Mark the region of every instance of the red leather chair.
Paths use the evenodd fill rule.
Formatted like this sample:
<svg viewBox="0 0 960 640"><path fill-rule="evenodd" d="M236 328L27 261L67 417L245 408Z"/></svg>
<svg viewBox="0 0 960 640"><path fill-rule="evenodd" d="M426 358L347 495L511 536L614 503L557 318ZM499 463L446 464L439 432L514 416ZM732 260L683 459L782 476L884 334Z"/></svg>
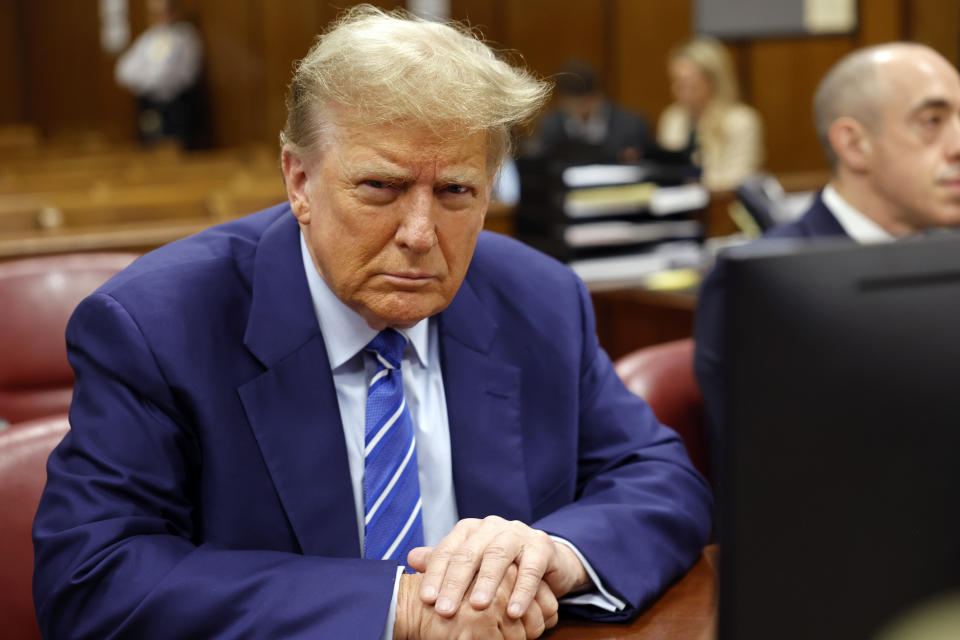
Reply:
<svg viewBox="0 0 960 640"><path fill-rule="evenodd" d="M24 422L0 432L0 556L3 565L0 569L0 635L9 640L40 640L40 634L34 611L32 595L33 549L31 535L32 523L46 479L46 461L50 453L68 431L69 425L66 414Z"/></svg>
<svg viewBox="0 0 960 640"><path fill-rule="evenodd" d="M642 348L617 360L614 367L628 389L646 400L660 421L676 430L682 437L693 465L709 480L710 471L706 440L702 397L693 372L693 339L688 338Z"/></svg>
<svg viewBox="0 0 960 640"><path fill-rule="evenodd" d="M14 423L42 416L66 412L70 404L74 377L67 361L64 334L68 319L79 301L138 256L132 253L79 253L21 259L0 263L0 419Z"/></svg>

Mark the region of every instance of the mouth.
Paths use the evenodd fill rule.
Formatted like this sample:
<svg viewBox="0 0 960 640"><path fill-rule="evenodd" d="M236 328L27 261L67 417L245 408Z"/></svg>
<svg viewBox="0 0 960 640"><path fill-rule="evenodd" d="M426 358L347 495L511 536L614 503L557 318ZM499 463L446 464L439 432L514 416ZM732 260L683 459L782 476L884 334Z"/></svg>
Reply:
<svg viewBox="0 0 960 640"><path fill-rule="evenodd" d="M944 189L951 193L953 197L960 195L960 178L951 178L949 179L943 179L938 182L939 186Z"/></svg>
<svg viewBox="0 0 960 640"><path fill-rule="evenodd" d="M415 289L424 286L433 282L438 278L434 275L426 272L414 271L400 271L398 272L390 272L382 274L383 276L392 286L405 289Z"/></svg>

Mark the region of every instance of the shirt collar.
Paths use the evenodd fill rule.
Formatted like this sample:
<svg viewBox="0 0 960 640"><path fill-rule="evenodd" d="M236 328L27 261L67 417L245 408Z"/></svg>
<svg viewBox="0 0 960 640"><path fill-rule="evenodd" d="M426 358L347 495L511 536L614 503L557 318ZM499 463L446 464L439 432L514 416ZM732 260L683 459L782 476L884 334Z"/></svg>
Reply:
<svg viewBox="0 0 960 640"><path fill-rule="evenodd" d="M822 196L823 202L835 217L848 235L856 242L862 244L880 243L894 241L896 238L890 234L872 220L856 209L840 196L838 192L829 184L823 189Z"/></svg>
<svg viewBox="0 0 960 640"><path fill-rule="evenodd" d="M324 340L331 369L336 369L351 359L367 345L379 332L371 328L361 316L346 305L333 293L318 272L313 262L302 231L299 238L303 263L314 308ZM426 368L428 361L427 357L429 317L408 329L397 330L406 337L421 365Z"/></svg>

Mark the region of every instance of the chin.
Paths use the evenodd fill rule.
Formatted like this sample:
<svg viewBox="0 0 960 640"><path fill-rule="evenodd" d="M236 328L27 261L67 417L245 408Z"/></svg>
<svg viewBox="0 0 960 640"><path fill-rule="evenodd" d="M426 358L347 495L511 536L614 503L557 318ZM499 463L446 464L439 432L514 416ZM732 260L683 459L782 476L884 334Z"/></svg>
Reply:
<svg viewBox="0 0 960 640"><path fill-rule="evenodd" d="M398 328L409 328L422 320L438 313L447 307L450 301L439 300L432 296L426 299L418 299L422 297L417 295L415 300L405 299L413 296L400 295L401 300L391 300L388 304L372 306L371 311L388 326Z"/></svg>

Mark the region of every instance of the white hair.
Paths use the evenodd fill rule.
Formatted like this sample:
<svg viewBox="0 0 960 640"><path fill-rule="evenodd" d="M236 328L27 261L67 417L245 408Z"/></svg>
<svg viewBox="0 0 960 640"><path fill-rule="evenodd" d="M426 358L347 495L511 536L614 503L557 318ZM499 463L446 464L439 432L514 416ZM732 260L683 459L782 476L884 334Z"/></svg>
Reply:
<svg viewBox="0 0 960 640"><path fill-rule="evenodd" d="M462 135L484 131L488 133L490 165L493 170L511 150L511 130L530 121L549 96L551 86L522 68L515 68L500 58L472 32L455 23L445 24L420 19L402 10L386 13L369 5L360 5L346 11L318 40L296 67L287 98L287 120L281 136L281 144L291 143L307 150L324 144L337 107L347 107L352 120L364 124L395 122L424 126L439 133Z"/></svg>

